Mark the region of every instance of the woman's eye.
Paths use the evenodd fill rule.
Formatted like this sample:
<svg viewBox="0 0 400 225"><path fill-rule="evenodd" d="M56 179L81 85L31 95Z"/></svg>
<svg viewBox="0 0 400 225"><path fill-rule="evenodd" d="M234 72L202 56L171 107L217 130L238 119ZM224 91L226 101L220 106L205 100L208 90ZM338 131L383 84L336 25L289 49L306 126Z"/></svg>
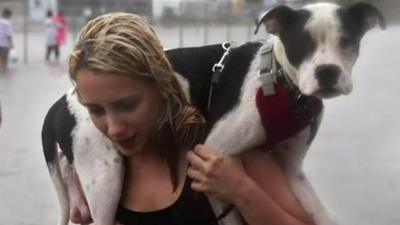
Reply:
<svg viewBox="0 0 400 225"><path fill-rule="evenodd" d="M103 108L96 106L88 106L87 108L89 113L92 115L99 116L103 115L105 112Z"/></svg>
<svg viewBox="0 0 400 225"><path fill-rule="evenodd" d="M116 105L117 108L122 111L130 111L135 109L139 102L139 100L135 99L128 99L130 100L126 100L119 102Z"/></svg>

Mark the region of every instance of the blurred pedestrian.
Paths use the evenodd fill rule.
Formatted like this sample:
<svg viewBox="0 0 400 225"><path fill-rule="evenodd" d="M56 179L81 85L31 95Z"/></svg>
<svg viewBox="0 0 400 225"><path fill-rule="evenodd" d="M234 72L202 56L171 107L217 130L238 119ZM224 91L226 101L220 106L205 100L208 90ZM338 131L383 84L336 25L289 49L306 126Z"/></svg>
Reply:
<svg viewBox="0 0 400 225"><path fill-rule="evenodd" d="M10 9L6 8L2 11L2 16L0 19L0 72L5 72L8 68L8 58L10 49L14 47L13 44L12 37L13 33L13 29L11 24L10 19L12 15L12 11Z"/></svg>
<svg viewBox="0 0 400 225"><path fill-rule="evenodd" d="M64 45L66 41L67 35L67 21L65 16L63 12L61 11L59 11L53 18L55 22L59 26L57 32L56 38L58 46L60 47Z"/></svg>
<svg viewBox="0 0 400 225"><path fill-rule="evenodd" d="M60 25L54 20L53 16L53 12L51 10L47 10L47 17L45 21L45 25L46 43L46 58L45 56L46 61L49 61L51 55L54 51L54 55L55 61L58 61L59 57L59 45L57 41L57 34L60 27Z"/></svg>

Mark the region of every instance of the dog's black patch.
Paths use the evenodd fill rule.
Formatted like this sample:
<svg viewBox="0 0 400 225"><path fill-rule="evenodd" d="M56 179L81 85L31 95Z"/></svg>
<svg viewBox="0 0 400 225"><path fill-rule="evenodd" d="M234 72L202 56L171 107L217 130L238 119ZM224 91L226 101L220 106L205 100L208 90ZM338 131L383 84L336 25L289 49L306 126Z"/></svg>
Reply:
<svg viewBox="0 0 400 225"><path fill-rule="evenodd" d="M208 97L210 86L210 82L212 74L212 66L219 61L224 51L220 45L208 45L210 46L173 49L165 52L174 70L186 78L190 86L191 103L197 106L201 113L205 116L207 115L207 109Z"/></svg>
<svg viewBox="0 0 400 225"><path fill-rule="evenodd" d="M342 27L342 31L341 33L342 35L340 39L340 47L344 49L349 47L353 47L357 54L358 52L361 39L364 33L361 22L359 21L358 17L359 17L363 16L356 13L356 15L351 14L349 10L346 8L340 8L337 13L339 19L340 19Z"/></svg>
<svg viewBox="0 0 400 225"><path fill-rule="evenodd" d="M284 46L286 54L290 63L297 68L307 57L311 56L316 49L316 43L311 36L310 32L304 29L304 27L310 17L311 13L305 10L300 10L296 11L292 11L293 15L287 17L285 18L290 18L290 21L286 21L286 26L280 31L279 36Z"/></svg>
<svg viewBox="0 0 400 225"><path fill-rule="evenodd" d="M214 89L210 110L207 109L208 99L212 74L212 66L219 61L224 52L221 44L192 48L184 48L169 50L166 53L172 65L174 70L184 76L189 81L190 89L191 101L207 119L207 123L210 129L216 121L223 116L226 112L230 111L239 100L240 90L250 65L262 43L256 42L250 42L236 48L232 49L224 68L220 76L220 83Z"/></svg>
<svg viewBox="0 0 400 225"><path fill-rule="evenodd" d="M243 84L244 79L249 70L251 63L254 59L259 49L263 44L259 42L250 42L236 48L232 50L221 76L220 80L220 84L215 88L209 115L208 122L210 122L211 126L224 115L228 112L232 110L237 104L239 100L241 88Z"/></svg>
<svg viewBox="0 0 400 225"><path fill-rule="evenodd" d="M67 159L70 164L73 162L72 141L71 133L73 128L76 124L75 118L70 112L67 105L66 96L64 95L50 108L46 116L42 129L42 144L45 157L47 162L53 162L57 156L57 147L56 142L62 150Z"/></svg>

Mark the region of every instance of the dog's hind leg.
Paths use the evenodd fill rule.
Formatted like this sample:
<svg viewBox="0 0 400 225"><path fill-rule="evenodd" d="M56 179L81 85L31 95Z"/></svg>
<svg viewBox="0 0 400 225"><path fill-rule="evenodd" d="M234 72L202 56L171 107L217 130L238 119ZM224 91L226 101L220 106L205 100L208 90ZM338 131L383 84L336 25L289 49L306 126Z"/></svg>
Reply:
<svg viewBox="0 0 400 225"><path fill-rule="evenodd" d="M314 221L318 225L335 225L337 224L332 213L324 205L318 197L315 191L306 176L302 168L302 163L305 155L308 149L307 141L310 134L310 129L307 128L292 138L280 144L276 151L279 159L283 166L287 176L289 185L294 195L307 212L311 215Z"/></svg>
<svg viewBox="0 0 400 225"><path fill-rule="evenodd" d="M288 174L289 185L290 185L293 192L296 197L300 202L308 213L312 214L314 220L317 225L337 225L336 219L334 217L333 212L326 207L324 205L318 197L315 191L304 173L301 168L291 168Z"/></svg>
<svg viewBox="0 0 400 225"><path fill-rule="evenodd" d="M71 222L78 223L87 224L91 222L91 217L90 213L80 182L73 165L69 164L65 156L60 152L58 157L62 175L69 198L69 208L70 212L69 213Z"/></svg>
<svg viewBox="0 0 400 225"><path fill-rule="evenodd" d="M87 110L84 106L79 103L76 93L72 91L68 94L69 110L75 115L76 121L76 125L72 131L73 139L73 144L74 165L87 201L94 224L103 225L115 225L115 217L122 189L124 174L124 169L123 158L118 153L109 139L104 136L94 125L91 120Z"/></svg>
<svg viewBox="0 0 400 225"><path fill-rule="evenodd" d="M42 129L42 143L43 151L46 161L47 166L50 174L53 185L54 185L59 202L61 211L59 225L67 225L69 221L70 214L69 213L69 197L67 192L66 183L64 182L60 167L59 158L57 154L58 150L56 131L54 129L54 121L57 113L60 106L65 103L64 98L60 98L51 108L48 112L45 118Z"/></svg>
<svg viewBox="0 0 400 225"><path fill-rule="evenodd" d="M81 166L77 169L88 203L94 224L111 225L115 225L115 215L120 198L123 181L123 175L124 173L122 160L118 157L114 156L110 156L109 159L92 158L91 163L84 165L90 167L83 170Z"/></svg>
<svg viewBox="0 0 400 225"><path fill-rule="evenodd" d="M115 149L110 141L106 138L91 124L83 124L79 123L75 135L80 136L76 140L81 142L74 142L75 167L83 188L90 210L94 224L111 225L115 225L115 215L118 205L123 184L124 170L124 166L122 158Z"/></svg>
<svg viewBox="0 0 400 225"><path fill-rule="evenodd" d="M47 164L52 181L56 191L58 197L61 210L60 220L58 224L61 225L68 225L70 215L69 206L69 199L66 187L64 182L62 176L59 163L58 162L58 158L53 161L47 162Z"/></svg>

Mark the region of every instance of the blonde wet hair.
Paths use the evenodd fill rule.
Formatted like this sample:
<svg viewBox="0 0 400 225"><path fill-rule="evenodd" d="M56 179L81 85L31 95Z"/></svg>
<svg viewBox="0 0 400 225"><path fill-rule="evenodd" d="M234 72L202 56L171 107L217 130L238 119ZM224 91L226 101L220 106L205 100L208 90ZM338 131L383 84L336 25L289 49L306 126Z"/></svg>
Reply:
<svg viewBox="0 0 400 225"><path fill-rule="evenodd" d="M97 74L113 74L151 82L160 93L163 99L164 107L153 135L153 142L161 146L168 146L168 149L164 149L162 154L166 156L171 169L176 172L179 151L190 148L203 139L205 121L197 109L190 105L167 59L160 41L149 23L143 18L137 15L128 13L110 13L98 17L88 22L82 29L68 61L70 78L75 81L78 72L83 69L91 71Z"/></svg>

